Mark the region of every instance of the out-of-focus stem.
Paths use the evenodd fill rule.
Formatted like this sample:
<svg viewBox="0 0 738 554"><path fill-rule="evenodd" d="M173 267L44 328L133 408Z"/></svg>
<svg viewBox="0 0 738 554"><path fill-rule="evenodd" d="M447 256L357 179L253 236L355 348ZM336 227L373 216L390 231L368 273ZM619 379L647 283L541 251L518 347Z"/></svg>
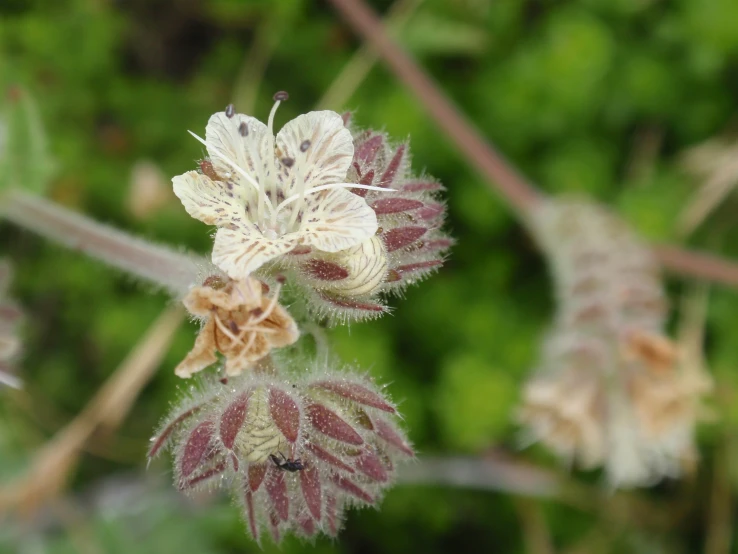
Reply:
<svg viewBox="0 0 738 554"><path fill-rule="evenodd" d="M461 151L465 158L487 178L490 184L518 213L524 221L527 215L545 196L515 170L453 105L447 97L419 66L384 30L381 22L363 0L331 0L347 22L375 49L398 78L413 93ZM666 268L679 274L738 287L738 265L707 254L695 253L670 247L656 247L654 251L661 264Z"/></svg>
<svg viewBox="0 0 738 554"><path fill-rule="evenodd" d="M164 288L175 297L182 297L210 265L208 261L193 255L179 252L161 245L154 244L93 220L43 198L18 190L12 190L3 195L0 207L0 216L18 225L69 248L96 258L105 263Z"/></svg>
<svg viewBox="0 0 738 554"><path fill-rule="evenodd" d="M554 554L550 533L547 524L545 516L542 509L540 501L528 498L517 498L514 502L518 514L522 529L523 544L524 544L528 553L533 554Z"/></svg>
<svg viewBox="0 0 738 554"><path fill-rule="evenodd" d="M345 103L350 99L376 63L379 57L376 51L369 45L362 45L360 49L356 52L330 86L318 103L316 109L321 110L328 109L337 110L345 107ZM404 27L423 0L398 0L390 8L384 21L390 33L394 34Z"/></svg>
<svg viewBox="0 0 738 554"><path fill-rule="evenodd" d="M399 469L398 482L402 484L420 484L425 485L434 484L454 487L503 492L541 498L556 498L561 491L559 480L553 472L525 464L507 460L487 459L468 457L452 457L424 457L411 464L406 464Z"/></svg>
<svg viewBox="0 0 738 554"><path fill-rule="evenodd" d="M234 87L233 100L236 110L246 114L254 113L257 98L266 68L285 31L285 23L279 18L272 17L258 25L252 47L246 55Z"/></svg>
<svg viewBox="0 0 738 554"><path fill-rule="evenodd" d="M487 142L411 57L387 35L379 19L362 0L330 0L340 11L345 19L368 41L390 67L398 78L409 88L466 157L491 183L495 184L500 193L523 218L541 199L541 195L527 180L514 170L511 164Z"/></svg>
<svg viewBox="0 0 738 554"><path fill-rule="evenodd" d="M738 287L738 265L714 255L706 253L683 250L673 246L657 245L652 250L660 264L670 271L687 276L734 287Z"/></svg>
<svg viewBox="0 0 738 554"><path fill-rule="evenodd" d="M586 512L601 510L608 520L614 522L626 521L630 524L658 529L673 529L674 515L663 509L660 505L634 493L620 491L616 494L604 492L597 487L584 484L565 478L550 470L502 456L470 457L453 456L433 457L427 456L399 468L398 483L402 485L436 485L448 487L500 492L532 498L550 499Z"/></svg>

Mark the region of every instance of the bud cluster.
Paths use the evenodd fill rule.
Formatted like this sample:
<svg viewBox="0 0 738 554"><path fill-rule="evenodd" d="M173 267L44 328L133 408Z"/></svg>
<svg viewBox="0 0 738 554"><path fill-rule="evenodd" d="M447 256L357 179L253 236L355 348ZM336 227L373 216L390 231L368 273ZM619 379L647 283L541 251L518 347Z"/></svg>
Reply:
<svg viewBox="0 0 738 554"><path fill-rule="evenodd" d="M526 427L531 439L541 441L562 457L588 468L604 466L613 485L646 485L668 476L676 476L694 462L693 430L699 414L700 398L709 388L709 381L700 369L685 363L677 347L663 333L667 307L655 260L624 223L597 205L581 200L548 201L538 210L532 223L537 238L549 259L556 285L558 308L553 327L545 343L539 368L525 386L519 418Z"/></svg>
<svg viewBox="0 0 738 554"><path fill-rule="evenodd" d="M277 543L288 530L309 538L320 531L337 535L345 507L375 505L393 478L396 460L413 456L412 449L396 422L397 414L394 406L370 380L354 373L326 368L314 368L294 379L278 364L222 381L210 380L168 417L153 440L149 456L154 457L166 446L172 447L175 459L175 484L180 490L188 491L202 487L228 487L242 506L249 531L258 541L263 528L267 528Z"/></svg>
<svg viewBox="0 0 738 554"><path fill-rule="evenodd" d="M335 253L325 253L306 247L295 248L278 268L285 272L306 292L312 312L335 321L358 320L377 317L388 310L381 298L387 293L399 292L409 285L420 281L442 265L445 253L453 242L441 229L445 215L445 204L437 197L444 189L440 183L429 177L416 177L411 174L409 144L392 145L386 134L367 130L354 130L354 156L345 181L369 187L349 189L364 200L375 211L378 227L377 234L354 247Z"/></svg>

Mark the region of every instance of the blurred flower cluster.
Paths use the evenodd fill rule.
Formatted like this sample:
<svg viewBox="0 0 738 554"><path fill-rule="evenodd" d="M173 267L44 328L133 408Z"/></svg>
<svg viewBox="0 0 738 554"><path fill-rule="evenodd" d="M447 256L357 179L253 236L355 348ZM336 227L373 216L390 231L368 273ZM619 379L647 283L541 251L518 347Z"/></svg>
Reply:
<svg viewBox="0 0 738 554"><path fill-rule="evenodd" d="M530 440L541 441L566 460L588 468L604 466L609 481L615 486L648 485L666 476L677 476L697 459L692 436L700 411L700 399L710 388L710 380L700 369L686 362L677 345L663 334L667 305L654 258L622 221L597 205L585 200L546 201L532 219L535 233L549 260L556 285L558 308L553 326L545 342L539 368L525 385L519 419L527 428Z"/></svg>
<svg viewBox="0 0 738 554"><path fill-rule="evenodd" d="M169 446L174 452L175 484L185 492L205 486L228 487L242 506L248 529L257 541L266 527L276 542L288 531L309 537L321 531L336 536L346 507L376 504L391 483L398 462L414 453L398 422L398 412L382 390L354 368L338 370L333 362L306 361L295 349L284 349L300 339L300 330L325 322L336 324L379 316L388 310L381 296L418 281L440 266L451 241L440 229L446 208L436 196L443 188L435 180L410 174L408 144L392 146L385 135L369 131L348 131L348 117L329 111L310 112L291 121L274 135L274 117L287 93L278 93L267 124L236 112L232 104L209 119L203 142L208 155L195 170L173 178L174 191L190 215L217 228L211 261L224 273L211 275L184 297L185 308L203 324L192 350L175 371L185 379L213 365L174 408L151 443L151 458ZM332 359L326 352L320 352L321 360Z"/></svg>

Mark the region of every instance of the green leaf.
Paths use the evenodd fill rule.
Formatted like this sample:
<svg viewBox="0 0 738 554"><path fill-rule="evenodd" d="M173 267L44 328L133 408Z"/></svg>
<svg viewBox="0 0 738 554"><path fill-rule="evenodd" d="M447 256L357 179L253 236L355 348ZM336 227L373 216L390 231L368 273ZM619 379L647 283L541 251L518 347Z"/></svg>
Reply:
<svg viewBox="0 0 738 554"><path fill-rule="evenodd" d="M45 192L54 169L54 165L49 154L45 131L35 102L25 90L14 85L6 93L5 102L0 113L0 190L6 190L11 187L17 187L41 194Z"/></svg>

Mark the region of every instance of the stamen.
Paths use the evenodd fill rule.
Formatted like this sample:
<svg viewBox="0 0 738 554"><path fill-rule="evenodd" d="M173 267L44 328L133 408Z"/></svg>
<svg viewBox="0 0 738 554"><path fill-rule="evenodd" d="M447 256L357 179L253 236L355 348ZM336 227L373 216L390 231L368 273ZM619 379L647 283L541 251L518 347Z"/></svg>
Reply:
<svg viewBox="0 0 738 554"><path fill-rule="evenodd" d="M354 188L385 192L393 192L397 189L392 189L369 185L364 185L352 183L335 183L337 184L321 185L313 188L305 192L305 195L312 194L319 191L337 188ZM295 201L301 197L301 193L296 193L286 199L277 206L276 213L278 213L288 204Z"/></svg>
<svg viewBox="0 0 738 554"><path fill-rule="evenodd" d="M272 136L274 136L273 123L276 112L282 100L278 97L279 93L274 95L275 103L270 112L268 119L267 126L269 131Z"/></svg>
<svg viewBox="0 0 738 554"><path fill-rule="evenodd" d="M243 343L240 339L239 342L245 346L241 350L240 354L231 362L231 365L234 366L241 363L242 360L244 359L255 341L257 333L255 332L251 332L250 336L247 343Z"/></svg>
<svg viewBox="0 0 738 554"><path fill-rule="evenodd" d="M235 108L233 104L231 103L226 106L225 110L225 114L229 119L233 117L235 114Z"/></svg>
<svg viewBox="0 0 738 554"><path fill-rule="evenodd" d="M292 230L296 222L299 212L303 205L305 194L305 182L303 178L303 171L307 164L303 163L298 166L294 181L299 187L299 203L293 210L287 225L287 230ZM307 142L309 148L310 141L306 140L301 145L300 150ZM281 207L284 203L284 199L280 205ZM279 208L275 211L279 214Z"/></svg>
<svg viewBox="0 0 738 554"><path fill-rule="evenodd" d="M300 147L300 151L304 153L305 152L308 150L311 145L311 141L309 140L305 140L301 143Z"/></svg>
<svg viewBox="0 0 738 554"><path fill-rule="evenodd" d="M274 97L275 103L269 115L267 124L269 135L269 161L272 174L271 177L272 198L276 198L276 187L277 177L276 164L274 126L273 128L274 119L277 109L282 101L286 101L288 98L288 94L283 91L275 93ZM276 213L272 206L272 224L274 225L276 218Z"/></svg>
<svg viewBox="0 0 738 554"><path fill-rule="evenodd" d="M241 168L237 164L221 153L218 153L219 157L246 179L256 190L260 199L265 194L257 182ZM190 134L207 148L208 146L207 142L196 134L188 130ZM274 210L270 201L268 203L270 210Z"/></svg>
<svg viewBox="0 0 738 554"><path fill-rule="evenodd" d="M281 161L284 166L288 168L290 168L294 165L295 161L293 158L286 157L281 160Z"/></svg>
<svg viewBox="0 0 738 554"><path fill-rule="evenodd" d="M240 135L243 137L247 137L249 133L248 126L246 122L242 122L239 126L238 130Z"/></svg>
<svg viewBox="0 0 738 554"><path fill-rule="evenodd" d="M239 338L230 331L223 323L216 311L213 311L213 317L217 327L222 332L230 339L232 343L237 343L241 342Z"/></svg>
<svg viewBox="0 0 738 554"><path fill-rule="evenodd" d="M264 312L257 319L249 321L249 325L257 325L261 323L271 315L277 304L279 295L281 288L281 283L278 283L275 289L276 289L272 298L269 304Z"/></svg>

